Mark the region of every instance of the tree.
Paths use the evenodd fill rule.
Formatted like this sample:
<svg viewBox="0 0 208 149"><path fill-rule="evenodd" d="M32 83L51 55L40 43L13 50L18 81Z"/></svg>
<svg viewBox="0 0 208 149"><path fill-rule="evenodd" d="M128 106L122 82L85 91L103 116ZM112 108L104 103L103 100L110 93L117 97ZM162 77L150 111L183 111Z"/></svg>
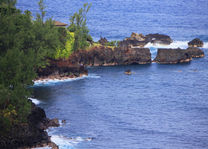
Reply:
<svg viewBox="0 0 208 149"><path fill-rule="evenodd" d="M4 131L9 130L10 126L21 122L25 122L28 114L29 114L31 106L27 98L29 97L30 93L27 87L33 83L32 81L36 75L34 71L35 59L34 55L34 51L30 49L28 41L25 39L29 39L33 36L31 31L32 27L32 23L30 19L31 17L28 12L22 15L15 7L10 7L10 5L4 5L0 15L0 60L0 128L0 132Z"/></svg>
<svg viewBox="0 0 208 149"><path fill-rule="evenodd" d="M26 122L28 114L30 113L31 107L31 103L27 101L30 96L30 91L28 87L29 86L33 85L33 81L37 76L36 72L40 67L44 67L47 63L47 58L53 57L56 51L56 48L60 46L62 43L59 38L60 37L58 29L54 26L54 22L50 19L43 21L45 14L43 0L40 0L39 4L41 12L41 15L37 15L36 21L31 20L31 12L27 11L23 13L19 10L15 8L15 0L1 0L0 11L0 133L5 130L9 130L10 126L21 123Z"/></svg>
<svg viewBox="0 0 208 149"><path fill-rule="evenodd" d="M71 15L70 22L70 27L69 25L68 29L70 32L74 32L75 35L74 36L75 40L74 43L73 51L79 50L80 49L84 49L89 46L89 44L88 40L92 40L91 36L89 34L89 30L86 25L87 18L87 14L91 6L91 4L85 3L84 6L84 8L81 8L78 13L76 12L72 17Z"/></svg>
<svg viewBox="0 0 208 149"><path fill-rule="evenodd" d="M43 25L45 15L46 13L45 8L46 8L44 4L43 0L40 0L39 3L38 3L41 14L37 14L37 18L39 19L39 17Z"/></svg>

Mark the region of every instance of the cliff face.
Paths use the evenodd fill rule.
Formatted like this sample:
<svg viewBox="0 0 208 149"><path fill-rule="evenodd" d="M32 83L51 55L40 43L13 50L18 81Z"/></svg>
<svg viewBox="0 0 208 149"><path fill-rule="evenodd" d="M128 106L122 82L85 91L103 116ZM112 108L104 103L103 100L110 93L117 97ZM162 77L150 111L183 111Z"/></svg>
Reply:
<svg viewBox="0 0 208 149"><path fill-rule="evenodd" d="M191 58L197 58L204 57L204 51L198 48L190 47L186 49L158 49L157 55L155 59L154 58L154 62L162 64L173 64L180 63L189 62L193 59Z"/></svg>
<svg viewBox="0 0 208 149"><path fill-rule="evenodd" d="M151 54L149 49L147 48L128 48L124 49L116 48L115 49L104 47L96 47L92 49L87 51L85 50L81 50L76 52L70 56L69 61L73 64L79 65L94 66L104 66L123 65L140 64L144 64L151 63Z"/></svg>
<svg viewBox="0 0 208 149"><path fill-rule="evenodd" d="M54 148L58 148L55 144L51 142L50 138L45 130L46 129L50 126L52 126L50 120L47 118L45 113L44 110L38 107L32 103L32 105L31 114L28 116L27 121L28 122L24 123L18 125L12 126L11 130L6 134L0 136L0 148L3 149L11 149L24 148L31 147L46 146L48 145Z"/></svg>
<svg viewBox="0 0 208 149"><path fill-rule="evenodd" d="M58 78L71 77L69 78L78 77L83 75L87 75L88 72L86 68L85 70L85 67L77 64L73 64L68 60L54 60L50 59L49 62L50 66L49 64L46 68L42 69L40 69L37 71L39 79L42 78L42 79L47 78L51 78L51 79L55 78L60 79Z"/></svg>
<svg viewBox="0 0 208 149"><path fill-rule="evenodd" d="M154 58L154 62L156 62L162 64L172 64L181 63L188 62L192 60L192 58L185 50L179 49L158 49L157 55L155 59Z"/></svg>

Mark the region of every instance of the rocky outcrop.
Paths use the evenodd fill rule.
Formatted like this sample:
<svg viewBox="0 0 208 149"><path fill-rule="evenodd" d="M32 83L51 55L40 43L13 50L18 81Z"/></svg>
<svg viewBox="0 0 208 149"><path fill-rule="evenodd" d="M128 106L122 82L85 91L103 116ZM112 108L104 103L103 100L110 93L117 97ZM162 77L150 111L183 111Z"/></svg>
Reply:
<svg viewBox="0 0 208 149"><path fill-rule="evenodd" d="M103 38L102 36L98 42L102 45L104 46L105 45L109 42L108 41L105 37Z"/></svg>
<svg viewBox="0 0 208 149"><path fill-rule="evenodd" d="M144 41L140 41L133 39L135 40L124 40L119 42L119 46L120 48L125 50L129 48L138 47L142 48L143 47L149 42Z"/></svg>
<svg viewBox="0 0 208 149"><path fill-rule="evenodd" d="M198 48L194 47L190 47L188 48L187 48L186 52L193 58L199 58L204 57L204 51Z"/></svg>
<svg viewBox="0 0 208 149"><path fill-rule="evenodd" d="M112 48L105 47L101 46L103 47L98 47L92 48L92 49L87 51L85 50L81 50L76 52L70 56L69 61L73 64L77 65L94 66L104 66L123 65L140 64L144 64L151 63L151 54L149 49L147 48L128 48L124 49L116 48L112 49Z"/></svg>
<svg viewBox="0 0 208 149"><path fill-rule="evenodd" d="M5 135L1 135L0 138L0 147L1 149L5 149L12 148L10 149L17 148L25 148L49 146L53 147L53 149L59 148L52 142L51 142L50 138L45 130L46 129L47 129L49 125L47 124L51 121L46 117L44 110L31 103L32 105L31 114L28 116L27 121L28 122L12 126L11 130Z"/></svg>
<svg viewBox="0 0 208 149"><path fill-rule="evenodd" d="M85 67L77 64L73 64L71 63L67 60L54 60L50 59L49 62L50 66L49 64L46 68L42 69L40 69L37 71L39 79L49 78L53 79L54 78L58 79L65 78L70 78L79 77L83 75L87 75L88 72L86 68L85 70Z"/></svg>
<svg viewBox="0 0 208 149"><path fill-rule="evenodd" d="M198 38L193 39L192 41L188 42L188 46L191 47L203 47L204 44L203 41L202 41Z"/></svg>
<svg viewBox="0 0 208 149"><path fill-rule="evenodd" d="M172 43L174 41L169 37L171 36L160 34L156 33L158 34L149 34L144 37L146 37L146 41L149 42L153 43L154 44L161 44L168 45Z"/></svg>
<svg viewBox="0 0 208 149"><path fill-rule="evenodd" d="M141 34L133 33L132 32L131 37L127 38L126 38L122 41L119 42L119 47L122 49L126 49L134 47L144 47L147 43L145 36Z"/></svg>
<svg viewBox="0 0 208 149"><path fill-rule="evenodd" d="M191 55L185 50L181 49L158 49L157 55L155 59L152 61L154 62L162 64L172 64L181 63L190 62L192 59Z"/></svg>
<svg viewBox="0 0 208 149"><path fill-rule="evenodd" d="M132 32L131 37L125 39L119 43L119 47L123 49L125 49L135 47L143 47L148 43L159 44L163 44L168 45L172 43L173 42L171 38L170 37L170 36L159 34L149 34L145 36L141 34L133 33Z"/></svg>

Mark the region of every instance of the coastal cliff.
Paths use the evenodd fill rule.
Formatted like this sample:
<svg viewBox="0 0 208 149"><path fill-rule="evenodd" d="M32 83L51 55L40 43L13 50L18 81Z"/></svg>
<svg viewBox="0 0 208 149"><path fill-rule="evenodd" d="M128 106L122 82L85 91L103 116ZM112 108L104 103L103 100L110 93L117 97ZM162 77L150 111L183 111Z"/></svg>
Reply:
<svg viewBox="0 0 208 149"><path fill-rule="evenodd" d="M191 58L199 58L204 57L204 51L198 48L190 47L186 49L179 49L181 48L175 49L158 49L157 55L155 59L152 61L154 62L162 64L168 64L185 63L189 62L193 59Z"/></svg>
<svg viewBox="0 0 208 149"><path fill-rule="evenodd" d="M46 66L46 68L39 68L37 72L38 76L37 80L50 79L60 79L71 78L80 77L84 75L87 75L88 73L87 69L84 66L76 64L73 64L68 60L61 59L59 60L50 59L49 61L49 65Z"/></svg>
<svg viewBox="0 0 208 149"><path fill-rule="evenodd" d="M95 47L89 50L80 50L74 53L69 57L69 61L73 64L75 65L94 66L107 66L122 65L141 64L146 64L151 63L151 54L149 49L147 48L128 48L124 49L118 48L114 48L114 49L102 46L98 47Z"/></svg>
<svg viewBox="0 0 208 149"><path fill-rule="evenodd" d="M55 127L59 126L58 123L57 123L53 121L57 121L55 119L51 120L46 117L45 111L41 108L36 106L35 104L31 103L32 105L31 112L28 116L27 118L27 122L12 126L11 130L5 134L4 135L0 135L0 148L3 149L23 149L35 147L40 147L49 146L53 149L58 149L58 146L54 143L53 143L45 130L49 127ZM30 102L32 101L27 101Z"/></svg>

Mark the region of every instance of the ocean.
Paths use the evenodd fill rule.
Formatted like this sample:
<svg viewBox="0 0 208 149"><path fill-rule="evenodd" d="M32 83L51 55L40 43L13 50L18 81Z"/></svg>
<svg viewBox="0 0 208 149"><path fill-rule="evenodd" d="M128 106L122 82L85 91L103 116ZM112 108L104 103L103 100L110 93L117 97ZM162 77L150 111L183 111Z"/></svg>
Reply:
<svg viewBox="0 0 208 149"><path fill-rule="evenodd" d="M208 57L208 0L113 0L89 0L85 1L71 0L45 0L47 13L46 18L52 17L54 19L68 24L70 16L81 8L85 2L92 3L92 6L88 14L88 20L87 25L94 40L97 41L101 36L105 37L109 40L120 40L130 36L132 32L142 33L145 35L151 33L159 33L169 35L174 41L171 45L167 46L149 44L145 46L151 49L152 59L156 56L157 48L187 48L187 42L195 38L199 38L205 42L203 49L205 53L205 58L194 58L192 62L184 64L164 65L156 64L108 67L88 67L89 75L81 78L67 80L62 82L54 81L43 83L36 83L33 88L34 90L33 98L34 102L44 109L49 118L57 118L61 120L66 120L66 124L62 124L60 128L49 128L48 133L52 136L52 140L59 145L60 149L208 149ZM24 11L28 9L32 12L34 17L38 11L38 0L18 0L17 7ZM123 73L126 69L131 69L133 74L128 76Z"/></svg>

